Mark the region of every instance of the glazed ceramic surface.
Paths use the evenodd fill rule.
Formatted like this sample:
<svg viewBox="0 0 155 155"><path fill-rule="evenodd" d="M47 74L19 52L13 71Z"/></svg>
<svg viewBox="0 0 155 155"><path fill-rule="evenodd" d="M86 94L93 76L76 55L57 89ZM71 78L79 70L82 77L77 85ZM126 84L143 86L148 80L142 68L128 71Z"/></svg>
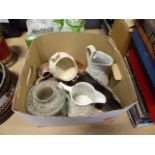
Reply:
<svg viewBox="0 0 155 155"><path fill-rule="evenodd" d="M49 70L53 75L54 76L59 79L63 81L69 81L73 80L76 76L78 72L78 68L75 60L72 56L65 52L59 52L57 53L56 53L50 58L49 63Z"/></svg>
<svg viewBox="0 0 155 155"><path fill-rule="evenodd" d="M86 69L87 72L95 79L103 85L107 86L109 81L108 78L108 71L113 63L113 58L109 55L101 51L97 51L95 47L92 45L88 45L90 46L87 46L86 50L86 54L88 66Z"/></svg>
<svg viewBox="0 0 155 155"><path fill-rule="evenodd" d="M71 87L68 86L63 84L64 83L59 83L59 87L63 87L65 90L69 92L69 98L68 96L69 102L69 111L68 115L71 117L78 116L89 116L97 113L97 109L93 106L90 104L95 103L102 103L102 104L106 103L106 97L102 94L94 89L94 87L90 84L86 82L80 82Z"/></svg>
<svg viewBox="0 0 155 155"><path fill-rule="evenodd" d="M50 80L46 80L48 81L43 81L39 83L39 84L32 87L28 95L27 100L26 106L28 111L32 114L35 115L40 116L44 116L61 115L66 115L67 113L66 97L65 92L64 90L57 87L57 82Z"/></svg>

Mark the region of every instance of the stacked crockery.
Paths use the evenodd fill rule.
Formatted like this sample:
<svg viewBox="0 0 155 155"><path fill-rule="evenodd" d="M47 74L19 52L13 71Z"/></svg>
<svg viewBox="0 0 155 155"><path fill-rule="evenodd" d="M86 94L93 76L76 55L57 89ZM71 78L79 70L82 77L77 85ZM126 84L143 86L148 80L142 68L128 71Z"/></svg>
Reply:
<svg viewBox="0 0 155 155"><path fill-rule="evenodd" d="M0 123L4 121L4 119L8 117L10 115L10 111L12 113L11 109L12 101L15 89L16 81L16 80L13 74L1 63L0 64Z"/></svg>
<svg viewBox="0 0 155 155"><path fill-rule="evenodd" d="M76 117L83 116L85 117L97 114L107 110L117 109L121 108L120 104L116 100L112 92L106 88L108 84L108 70L110 70L113 62L113 58L111 56L100 51L97 51L93 45L89 45L86 52L88 64L88 66L86 69L77 63L77 61L68 53L63 51L55 53L49 60L49 63L45 63L40 66L38 73L39 78L37 80L34 86L30 90L28 94L27 99L26 105L28 112L36 116L46 117L55 116L63 116ZM96 82L100 89L96 89ZM83 70L80 69L83 68Z"/></svg>

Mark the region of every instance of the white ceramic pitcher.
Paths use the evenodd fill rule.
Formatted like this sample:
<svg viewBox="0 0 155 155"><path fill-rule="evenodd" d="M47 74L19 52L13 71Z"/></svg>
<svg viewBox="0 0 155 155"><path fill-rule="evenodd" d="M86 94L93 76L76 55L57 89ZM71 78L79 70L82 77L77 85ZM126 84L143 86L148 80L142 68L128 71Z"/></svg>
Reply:
<svg viewBox="0 0 155 155"><path fill-rule="evenodd" d="M86 50L86 54L88 66L86 69L86 73L87 72L95 79L100 83L105 86L107 86L109 81L108 78L108 72L107 72L111 67L113 63L113 58L109 55L101 51L97 51L96 48L92 45L88 45L90 46L87 46Z"/></svg>
<svg viewBox="0 0 155 155"><path fill-rule="evenodd" d="M59 85L59 87L63 87L68 93L69 91L69 111L68 115L71 117L76 116L89 116L97 113L97 109L92 106L91 104L96 103L101 103L105 104L106 103L106 99L105 95L104 95L96 90L95 89L92 85L86 82L80 82L71 87L64 84L60 82Z"/></svg>

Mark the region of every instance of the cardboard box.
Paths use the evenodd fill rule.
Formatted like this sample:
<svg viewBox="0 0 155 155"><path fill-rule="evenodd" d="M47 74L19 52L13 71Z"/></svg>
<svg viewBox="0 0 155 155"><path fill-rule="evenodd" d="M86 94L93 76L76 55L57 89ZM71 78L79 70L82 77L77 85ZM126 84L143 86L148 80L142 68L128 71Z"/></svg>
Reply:
<svg viewBox="0 0 155 155"><path fill-rule="evenodd" d="M102 122L109 119L114 119L118 117L127 111L131 107L136 103L137 99L134 87L131 80L130 76L120 53L117 48L113 46L113 42L110 37L102 35L103 34L87 33L83 32L79 33L69 32L58 32L54 33L44 36L42 36L34 40L30 48L26 58L25 64L23 68L22 73L18 82L16 91L14 99L13 110L22 116L36 125L40 126L61 125L74 124L91 123ZM86 46L92 44L98 49L105 52L113 57L116 64L117 64L121 74L122 80L115 80L113 75L110 80L110 86L115 94L117 95L121 102L124 108L119 110L116 110L95 115L87 117L79 117L73 118L58 116L48 117L40 117L34 116L28 113L25 106L26 102L26 98L29 90L33 85L36 79L37 75L37 69L40 65L46 61L56 52L65 51L69 53L76 59L80 62L86 65Z"/></svg>
<svg viewBox="0 0 155 155"><path fill-rule="evenodd" d="M112 28L111 37L112 37L114 41L122 56L126 56L125 55L128 51L130 46L131 40L131 28L130 30L127 24L126 24L124 20L117 20L119 19L115 20Z"/></svg>

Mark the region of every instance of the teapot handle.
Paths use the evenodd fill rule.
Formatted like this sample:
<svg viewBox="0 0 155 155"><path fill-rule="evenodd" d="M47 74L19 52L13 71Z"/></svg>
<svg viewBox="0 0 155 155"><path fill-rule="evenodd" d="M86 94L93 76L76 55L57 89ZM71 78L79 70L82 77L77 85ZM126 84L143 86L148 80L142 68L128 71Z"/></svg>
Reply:
<svg viewBox="0 0 155 155"><path fill-rule="evenodd" d="M88 67L90 64L91 56L92 56L95 51L96 53L96 48L92 45L88 45L86 48L86 55Z"/></svg>

